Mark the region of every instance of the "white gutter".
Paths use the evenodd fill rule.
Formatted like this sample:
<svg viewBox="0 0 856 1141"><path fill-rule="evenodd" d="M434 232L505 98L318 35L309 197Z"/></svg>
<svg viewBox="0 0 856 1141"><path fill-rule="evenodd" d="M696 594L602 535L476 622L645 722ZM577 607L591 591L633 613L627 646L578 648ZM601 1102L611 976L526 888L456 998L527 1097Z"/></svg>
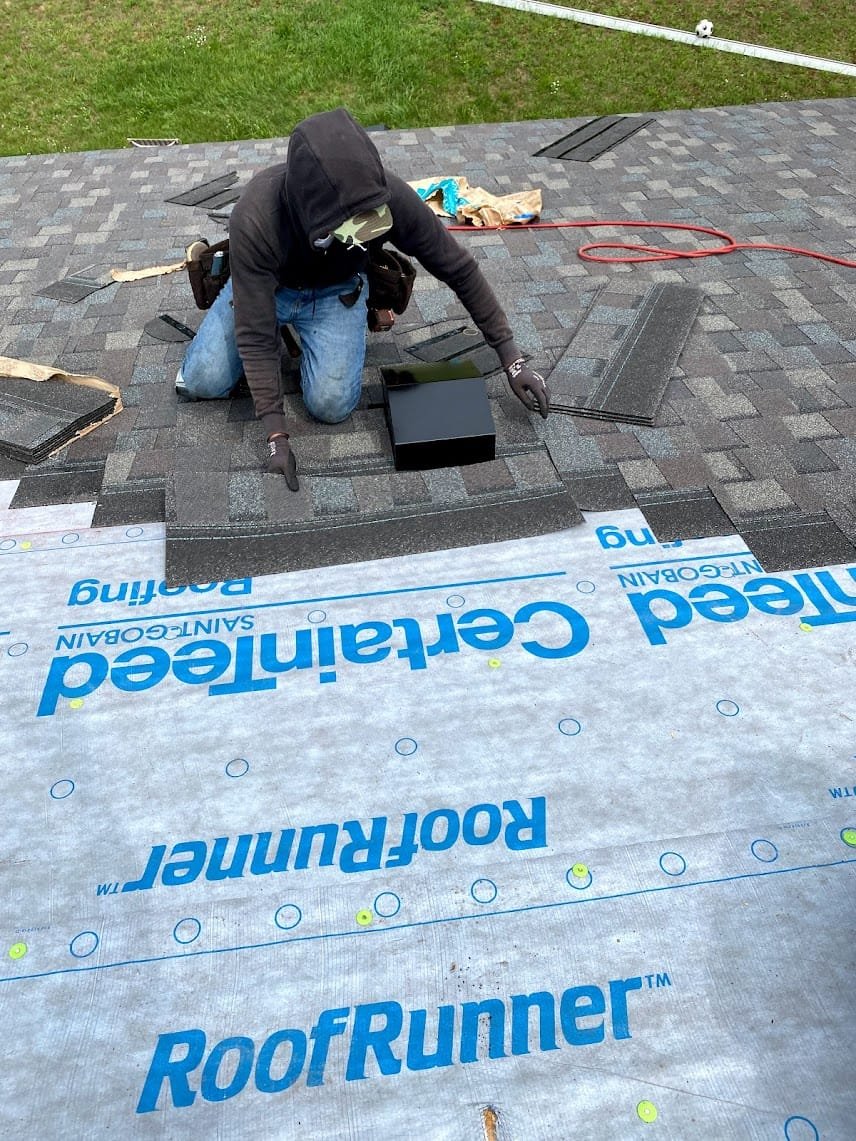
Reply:
<svg viewBox="0 0 856 1141"><path fill-rule="evenodd" d="M481 2L526 12L560 18L599 27L651 36L777 62L856 77L856 64L849 63L715 37L701 38L692 32L621 18L608 16L535 0L477 0Z"/></svg>

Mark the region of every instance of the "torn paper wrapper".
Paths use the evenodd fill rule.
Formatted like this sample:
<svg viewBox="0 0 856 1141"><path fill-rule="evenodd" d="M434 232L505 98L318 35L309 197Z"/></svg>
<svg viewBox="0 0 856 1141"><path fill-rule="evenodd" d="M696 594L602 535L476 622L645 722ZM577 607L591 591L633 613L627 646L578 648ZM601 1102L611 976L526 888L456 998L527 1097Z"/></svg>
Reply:
<svg viewBox="0 0 856 1141"><path fill-rule="evenodd" d="M141 268L136 270L130 269L111 269L111 278L117 282L131 282L172 273L182 270L187 267L187 262L184 260L180 262Z"/></svg>
<svg viewBox="0 0 856 1141"><path fill-rule="evenodd" d="M454 217L460 222L469 222L478 227L530 223L538 220L542 210L541 190L530 189L501 196L494 195L480 187L470 187L466 178L462 176L444 177L413 181L409 184L437 215Z"/></svg>

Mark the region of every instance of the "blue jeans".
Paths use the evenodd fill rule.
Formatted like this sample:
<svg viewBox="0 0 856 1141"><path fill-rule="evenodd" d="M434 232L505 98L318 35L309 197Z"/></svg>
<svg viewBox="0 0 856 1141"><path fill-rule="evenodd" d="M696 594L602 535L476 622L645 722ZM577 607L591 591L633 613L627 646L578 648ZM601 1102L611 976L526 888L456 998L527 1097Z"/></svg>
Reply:
<svg viewBox="0 0 856 1141"><path fill-rule="evenodd" d="M277 324L293 326L299 336L302 351L300 361L301 388L305 406L311 415L324 422L337 423L347 418L359 402L366 345L366 301L368 290L364 276L360 275L364 287L356 303L347 308L338 298L356 290L359 277L319 290L294 290L282 287L275 294ZM188 347L175 383L190 395L202 399L227 397L244 372L236 343L231 278L206 314L195 337Z"/></svg>

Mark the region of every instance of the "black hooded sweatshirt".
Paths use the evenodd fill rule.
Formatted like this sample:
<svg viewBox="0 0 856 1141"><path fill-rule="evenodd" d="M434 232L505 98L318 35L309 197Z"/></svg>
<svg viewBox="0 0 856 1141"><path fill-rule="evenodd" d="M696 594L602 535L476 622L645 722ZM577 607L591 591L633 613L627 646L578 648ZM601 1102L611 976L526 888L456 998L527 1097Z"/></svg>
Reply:
<svg viewBox="0 0 856 1141"><path fill-rule="evenodd" d="M233 210L230 222L230 256L237 344L257 414L268 434L286 431L279 385L280 340L273 296L280 286L313 290L348 281L366 268L367 252L335 241L324 251L311 244L356 214L387 203L394 223L384 238L454 290L504 367L521 355L502 309L472 255L459 244L410 186L383 166L372 140L344 108L311 116L296 127L290 139L287 161L263 170L250 181Z"/></svg>

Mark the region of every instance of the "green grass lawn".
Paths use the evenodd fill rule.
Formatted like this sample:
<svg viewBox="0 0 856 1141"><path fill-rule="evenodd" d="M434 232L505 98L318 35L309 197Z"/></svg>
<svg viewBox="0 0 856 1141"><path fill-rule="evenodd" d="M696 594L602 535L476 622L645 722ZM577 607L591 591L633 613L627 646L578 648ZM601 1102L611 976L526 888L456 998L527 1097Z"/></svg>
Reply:
<svg viewBox="0 0 856 1141"><path fill-rule="evenodd" d="M283 136L306 114L345 103L363 123L401 127L618 113L775 100L856 95L856 80L522 13L464 0L260 0L153 3L142 0L0 0L0 48L6 64L0 84L0 155L121 147L128 137L178 137L184 142ZM714 20L716 34L821 55L852 59L851 7L837 1L821 5L785 0L752 4L727 1L694 6L692 27L701 15ZM593 0L591 9L674 26L688 27L686 4Z"/></svg>
<svg viewBox="0 0 856 1141"><path fill-rule="evenodd" d="M690 4L673 0L596 0L592 3L570 3L566 0L550 0L562 6L588 9L599 13L656 24L692 32L700 19L705 18L713 22L714 36L854 63L856 40L852 19L852 7L841 3L818 3L814 0L717 0L703 0Z"/></svg>

